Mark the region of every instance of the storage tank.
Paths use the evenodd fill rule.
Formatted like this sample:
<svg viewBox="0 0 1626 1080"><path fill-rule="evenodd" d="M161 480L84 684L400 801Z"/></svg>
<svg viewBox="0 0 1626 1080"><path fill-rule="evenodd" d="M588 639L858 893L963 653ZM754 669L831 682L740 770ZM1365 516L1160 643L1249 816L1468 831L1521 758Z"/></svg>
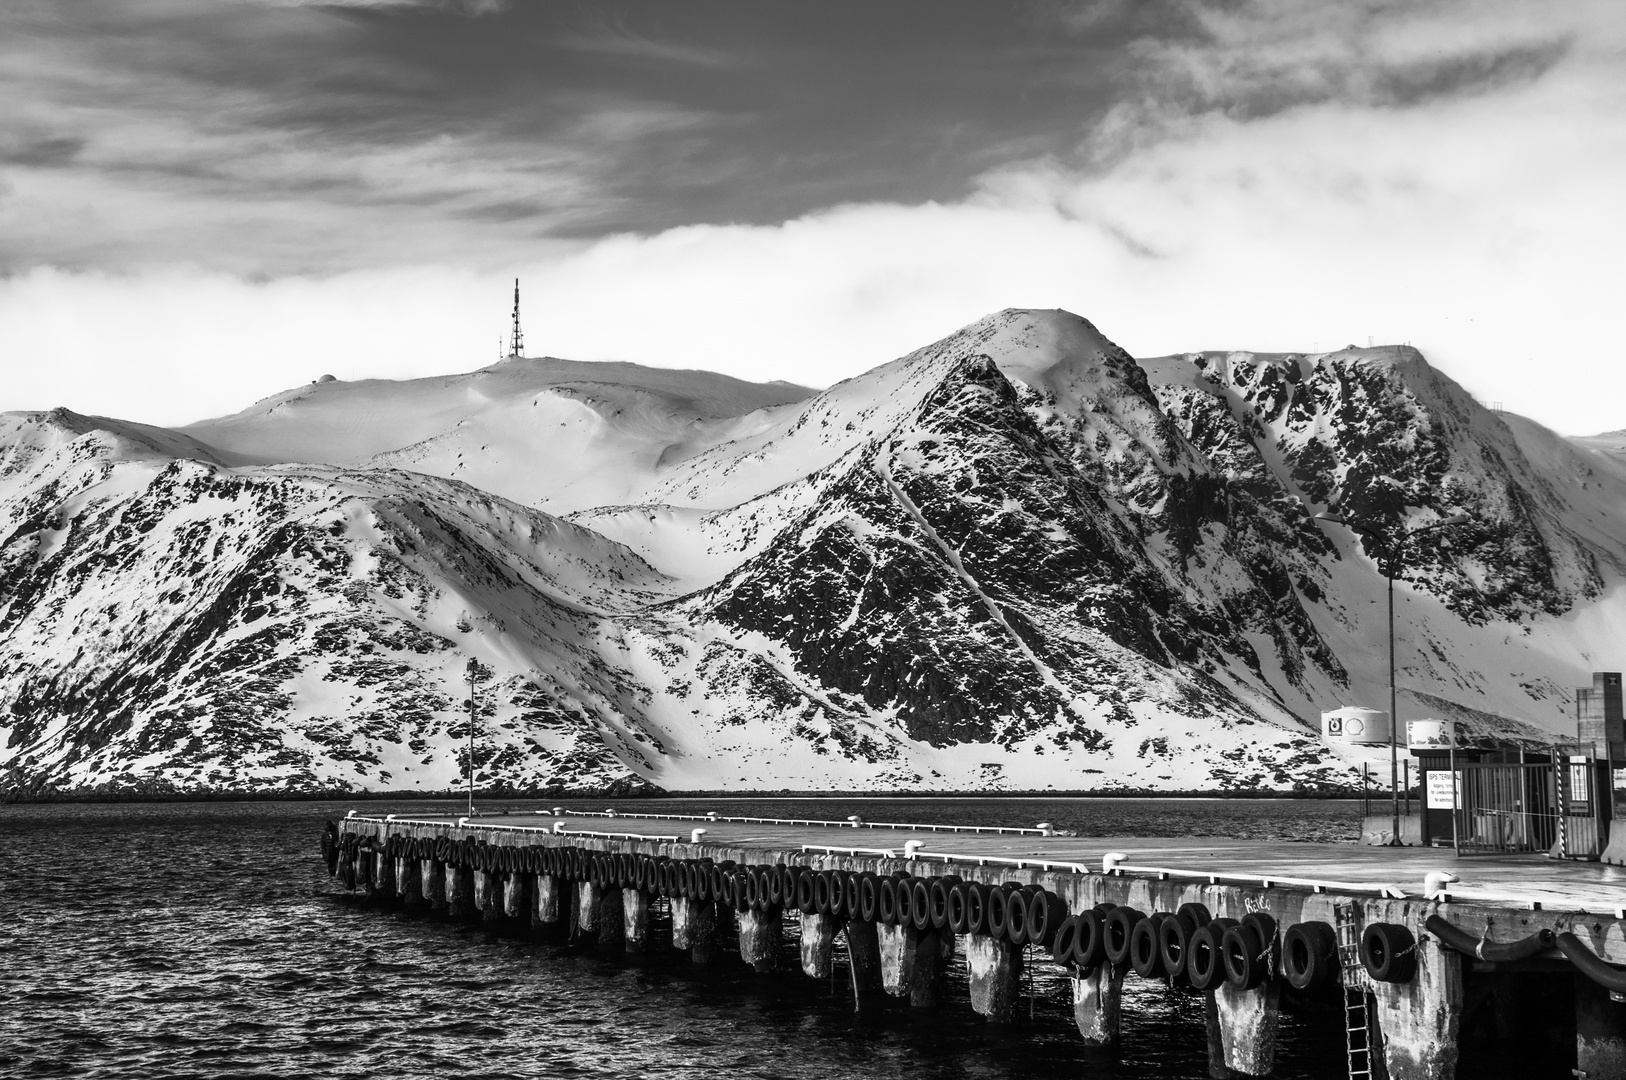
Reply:
<svg viewBox="0 0 1626 1080"><path fill-rule="evenodd" d="M1390 738L1391 725L1389 712L1352 706L1322 712L1322 737L1325 742L1355 745L1387 745Z"/></svg>

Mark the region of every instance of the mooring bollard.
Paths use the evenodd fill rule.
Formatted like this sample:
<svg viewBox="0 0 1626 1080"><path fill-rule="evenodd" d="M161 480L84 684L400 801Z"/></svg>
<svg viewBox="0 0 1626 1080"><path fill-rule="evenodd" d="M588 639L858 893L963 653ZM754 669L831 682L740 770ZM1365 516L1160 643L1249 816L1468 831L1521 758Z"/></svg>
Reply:
<svg viewBox="0 0 1626 1080"><path fill-rule="evenodd" d="M1112 1047L1118 1045L1120 1036L1121 998L1124 970L1109 963L1101 963L1089 972L1075 972L1071 980L1073 994L1075 1022L1086 1045L1096 1047Z"/></svg>

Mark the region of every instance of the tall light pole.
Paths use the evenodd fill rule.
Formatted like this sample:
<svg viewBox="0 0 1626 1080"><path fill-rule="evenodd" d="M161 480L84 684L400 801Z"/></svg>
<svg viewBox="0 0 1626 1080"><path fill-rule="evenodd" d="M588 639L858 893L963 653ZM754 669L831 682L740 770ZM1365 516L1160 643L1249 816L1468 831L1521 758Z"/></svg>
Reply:
<svg viewBox="0 0 1626 1080"><path fill-rule="evenodd" d="M488 674L477 658L471 657L464 670L469 683L469 739L467 768L468 780L468 813L471 818L474 814L474 744L477 713L476 690L478 682Z"/></svg>
<svg viewBox="0 0 1626 1080"><path fill-rule="evenodd" d="M1388 661L1389 672L1390 720L1389 742L1391 765L1392 838L1387 846L1403 846L1400 829L1399 775L1397 734L1399 725L1397 709L1395 620L1394 615L1394 582L1402 551L1416 535L1439 528L1466 523L1470 519L1466 513L1456 513L1431 524L1409 530L1400 530L1398 543L1387 534L1356 523L1336 514L1316 514L1314 519L1344 526L1355 532L1375 539L1384 555L1383 567L1387 581Z"/></svg>

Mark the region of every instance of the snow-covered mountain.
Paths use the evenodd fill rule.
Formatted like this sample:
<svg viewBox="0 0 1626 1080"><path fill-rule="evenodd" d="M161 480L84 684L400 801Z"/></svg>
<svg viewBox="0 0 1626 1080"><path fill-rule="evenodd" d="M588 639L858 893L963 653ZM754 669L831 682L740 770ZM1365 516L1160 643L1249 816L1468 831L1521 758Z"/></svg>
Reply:
<svg viewBox="0 0 1626 1080"><path fill-rule="evenodd" d="M7 414L0 423L0 763L16 786L437 789L457 784L467 764L469 658L486 664L474 753L481 784L584 789L875 789L1279 788L1346 781L1352 766L1313 737L1320 709L1386 700L1386 628L1379 546L1312 515L1332 511L1391 534L1465 511L1470 523L1418 533L1402 552L1397 589L1404 717L1474 710L1567 730L1571 688L1612 665L1624 631L1626 467L1610 439L1566 440L1523 418L1487 412L1410 348L1352 349L1317 356L1205 353L1138 361L1066 312L1007 310L827 391L624 365L513 359L468 375L403 382L318 382L176 432L66 412Z"/></svg>

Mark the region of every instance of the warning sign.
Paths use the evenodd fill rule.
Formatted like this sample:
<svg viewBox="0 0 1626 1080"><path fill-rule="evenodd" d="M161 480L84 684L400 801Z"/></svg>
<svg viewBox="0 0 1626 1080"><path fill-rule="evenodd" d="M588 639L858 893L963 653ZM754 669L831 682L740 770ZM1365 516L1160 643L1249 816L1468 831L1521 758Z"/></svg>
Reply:
<svg viewBox="0 0 1626 1080"><path fill-rule="evenodd" d="M1446 810L1451 808L1462 809L1463 774L1461 769L1454 773L1446 770L1433 770L1425 773L1425 808L1430 809ZM1455 800L1453 803L1453 775L1455 779Z"/></svg>

